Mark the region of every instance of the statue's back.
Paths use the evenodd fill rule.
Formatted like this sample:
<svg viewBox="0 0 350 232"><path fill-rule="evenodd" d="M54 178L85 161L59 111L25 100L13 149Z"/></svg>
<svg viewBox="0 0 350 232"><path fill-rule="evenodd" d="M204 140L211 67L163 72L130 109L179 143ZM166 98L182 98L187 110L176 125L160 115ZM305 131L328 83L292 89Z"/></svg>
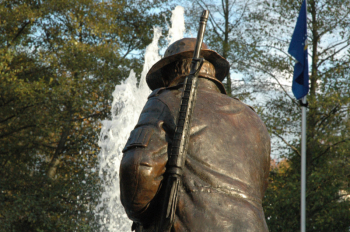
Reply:
<svg viewBox="0 0 350 232"><path fill-rule="evenodd" d="M180 193L174 226L174 231L268 231L265 220L261 202L267 185L270 157L270 139L264 124L253 110L239 101L217 92L199 88L196 105L193 116L190 141ZM180 100L181 90L171 90L163 93L158 96L171 110L172 115L176 117Z"/></svg>

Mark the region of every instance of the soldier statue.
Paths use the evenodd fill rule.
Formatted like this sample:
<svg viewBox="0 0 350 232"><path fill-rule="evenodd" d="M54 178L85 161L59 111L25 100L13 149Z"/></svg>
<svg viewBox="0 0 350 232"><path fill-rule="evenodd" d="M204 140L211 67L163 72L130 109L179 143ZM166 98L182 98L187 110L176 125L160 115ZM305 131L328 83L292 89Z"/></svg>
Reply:
<svg viewBox="0 0 350 232"><path fill-rule="evenodd" d="M193 113L188 148L181 183L179 187L175 219L170 231L211 232L268 232L262 205L262 200L267 187L270 163L270 137L264 124L253 109L234 98L227 96L222 81L229 71L229 65L228 61L202 43L201 57L205 60L199 72L197 98ZM162 200L164 176L167 168L168 152L173 141L183 88L184 81L189 72L196 39L192 38L185 38L175 42L168 47L163 58L154 65L147 74L146 80L148 85L153 91L148 98L135 128L131 133L123 152L123 156L120 168L120 178L121 200L128 216L134 223L132 229L138 231L156 231L156 227L160 217L160 209Z"/></svg>

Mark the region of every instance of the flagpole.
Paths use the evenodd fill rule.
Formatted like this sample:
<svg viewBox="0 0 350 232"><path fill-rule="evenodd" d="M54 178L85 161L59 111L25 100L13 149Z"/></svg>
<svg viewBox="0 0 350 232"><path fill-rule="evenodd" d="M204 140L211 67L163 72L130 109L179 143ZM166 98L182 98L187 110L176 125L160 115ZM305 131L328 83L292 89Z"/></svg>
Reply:
<svg viewBox="0 0 350 232"><path fill-rule="evenodd" d="M306 96L304 96L301 101L302 115L302 131L301 135L302 139L301 144L301 232L306 232L306 113L307 105Z"/></svg>
<svg viewBox="0 0 350 232"><path fill-rule="evenodd" d="M307 142L306 135L306 123L307 119L306 115L307 105L306 94L302 99L301 104L302 102L302 145L301 143L302 148L301 167L301 232L306 232L306 140ZM306 14L306 21L307 19L307 0L305 0Z"/></svg>
<svg viewBox="0 0 350 232"><path fill-rule="evenodd" d="M300 104L302 109L301 152L301 194L300 217L300 232L306 232L306 140L306 117L307 103L306 96L309 91L309 81L308 64L307 35L307 0L303 0L302 4L290 44L288 51L288 53L294 57L297 61L294 67L294 72L293 76L292 89L294 95L296 99L300 100Z"/></svg>

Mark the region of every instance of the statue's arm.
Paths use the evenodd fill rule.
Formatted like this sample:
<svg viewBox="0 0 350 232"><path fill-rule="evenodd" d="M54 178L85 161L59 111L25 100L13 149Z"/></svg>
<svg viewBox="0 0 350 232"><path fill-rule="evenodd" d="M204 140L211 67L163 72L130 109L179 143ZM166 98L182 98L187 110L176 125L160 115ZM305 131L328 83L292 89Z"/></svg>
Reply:
<svg viewBox="0 0 350 232"><path fill-rule="evenodd" d="M165 171L165 167L168 157L167 153L168 145L166 129L167 125L171 121L170 112L166 105L156 98L150 98L146 104L140 116L139 122L135 128L131 133L128 141L123 151L123 156L120 168L120 178L121 200L124 207L129 218L137 222L141 222L148 220L149 208L153 205L152 201L158 192Z"/></svg>

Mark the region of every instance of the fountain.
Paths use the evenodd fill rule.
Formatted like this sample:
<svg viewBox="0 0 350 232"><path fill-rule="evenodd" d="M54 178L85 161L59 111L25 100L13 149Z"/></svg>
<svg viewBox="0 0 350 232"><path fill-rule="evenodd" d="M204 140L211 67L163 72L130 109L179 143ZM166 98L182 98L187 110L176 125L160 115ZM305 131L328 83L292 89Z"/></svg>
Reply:
<svg viewBox="0 0 350 232"><path fill-rule="evenodd" d="M106 120L102 121L102 127L99 138L99 145L101 149L99 156L99 174L102 184L102 192L100 200L100 204L96 207L95 214L98 218L101 225L101 231L108 231L129 232L131 227L132 222L127 217L123 207L120 202L119 177L119 168L122 155L122 150L128 138L131 131L136 124L141 111L147 100L150 91L146 83L146 75L148 71L154 63L161 59L159 55L158 40L162 35L160 27L154 27L154 33L152 43L146 47L145 60L139 84L137 82L137 77L132 69L128 78L121 84L116 86L113 95L113 99L111 111L111 120ZM171 23L166 40L169 45L175 41L182 38L185 31L184 16L184 8L178 5L172 12Z"/></svg>

